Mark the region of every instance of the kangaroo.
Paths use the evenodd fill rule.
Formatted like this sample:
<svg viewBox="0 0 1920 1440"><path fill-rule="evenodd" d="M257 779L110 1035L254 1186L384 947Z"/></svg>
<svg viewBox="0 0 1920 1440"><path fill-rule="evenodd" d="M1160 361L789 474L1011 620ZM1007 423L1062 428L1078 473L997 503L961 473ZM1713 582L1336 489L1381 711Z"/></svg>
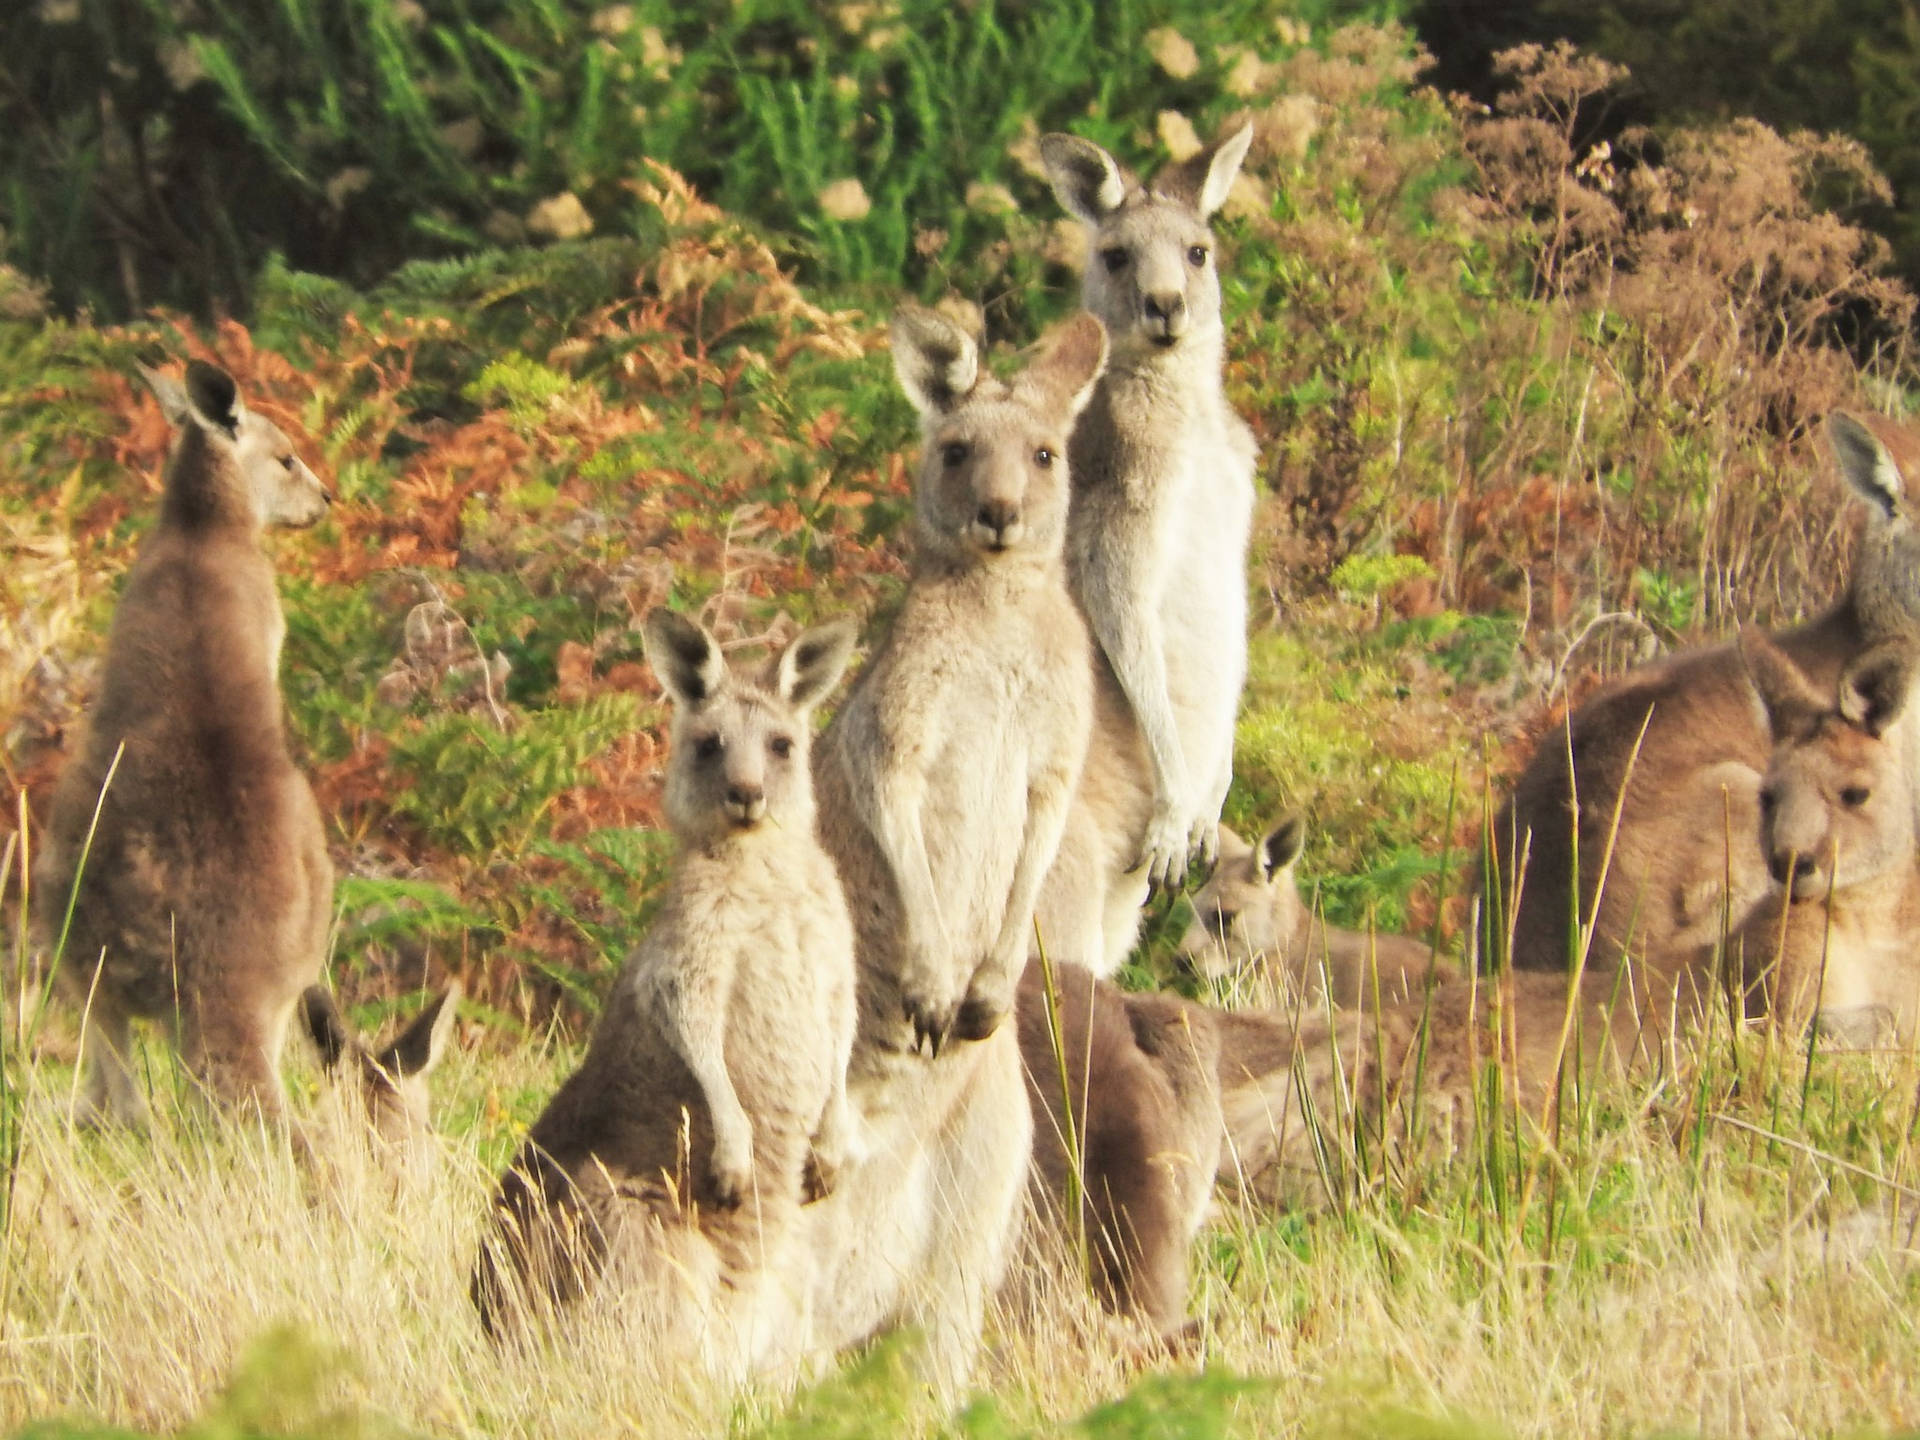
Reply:
<svg viewBox="0 0 1920 1440"><path fill-rule="evenodd" d="M1252 847L1226 826L1221 827L1219 861L1213 874L1192 899L1194 917L1180 943L1180 958L1197 976L1214 981L1229 979L1250 962L1263 963L1286 996L1304 989L1310 995L1324 993L1338 1006L1371 1004L1376 992L1384 999L1404 999L1420 993L1430 975L1443 980L1449 972L1436 969L1431 947L1405 936L1356 932L1329 926L1302 901L1294 871L1307 834L1305 818L1290 813Z"/></svg>
<svg viewBox="0 0 1920 1440"><path fill-rule="evenodd" d="M428 1077L441 1060L452 1034L462 987L455 981L427 1004L415 1018L384 1044L368 1046L341 1014L330 990L317 983L303 992L300 1003L301 1022L320 1055L323 1070L356 1083L372 1130L382 1141L410 1155L422 1151L431 1130Z"/></svg>
<svg viewBox="0 0 1920 1440"><path fill-rule="evenodd" d="M1225 199L1247 151L1252 128L1245 125L1189 160L1163 169L1149 186L1132 179L1099 145L1066 134L1043 136L1040 151L1057 197L1087 227L1090 243L1082 299L1112 334L1113 361L1071 436L1074 484L1067 548L1071 585L1099 647L1093 739L1075 811L1042 900L1042 938L1056 956L1108 975L1123 962L1137 935L1140 908L1151 886L1179 883L1193 854L1210 864L1217 848L1217 820L1231 781L1235 719L1246 670L1246 558L1254 500L1255 442L1224 396L1220 282L1208 220Z"/></svg>
<svg viewBox="0 0 1920 1440"><path fill-rule="evenodd" d="M647 658L673 704L664 809L682 852L650 931L629 959L594 1030L585 1059L537 1119L495 1197L496 1234L476 1265L472 1295L493 1334L576 1299L612 1263L629 1294L642 1298L670 1346L689 1338L711 1371L778 1369L804 1340L805 1277L799 1261L800 1207L830 1191L854 1137L845 1080L854 1026L853 930L838 876L816 837L809 716L840 680L856 637L850 621L806 630L757 671L732 668L703 627L658 607L642 629Z"/></svg>
<svg viewBox="0 0 1920 1440"><path fill-rule="evenodd" d="M1765 709L1775 747L1760 794L1760 845L1776 887L1739 936L1750 989L1762 978L1780 1015L1794 1025L1811 1016L1823 1034L1849 1044L1872 1044L1889 1032L1905 1044L1920 1025L1920 964L1912 939L1920 930L1920 845L1916 839L1914 776L1894 729L1910 702L1917 658L1911 639L1885 641L1851 660L1842 670L1835 689L1823 691L1787 652L1756 628L1741 635L1740 646Z"/></svg>
<svg viewBox="0 0 1920 1440"><path fill-rule="evenodd" d="M180 381L142 369L176 433L167 464L158 523L142 545L111 626L101 685L81 746L57 785L34 895L39 929L56 954L63 985L83 1009L81 1121L136 1123L144 1109L129 1066L132 1020L163 1021L192 1074L213 1098L279 1116L285 1110L278 1061L296 1001L321 972L331 909L332 877L322 820L307 781L289 752L276 668L286 627L261 535L268 526L308 527L324 515L332 497L277 426L245 406L230 375L195 360Z"/></svg>
<svg viewBox="0 0 1920 1440"><path fill-rule="evenodd" d="M1067 433L1105 363L1106 339L1098 320L1082 314L1056 328L1024 372L1005 383L983 371L973 340L940 316L910 306L895 315L890 334L898 379L922 418L923 452L915 482L915 568L890 632L827 729L816 752L822 833L852 900L858 960L859 1029L848 1083L870 1138L869 1152L811 1217L820 1277L816 1305L825 1347L838 1349L898 1323L922 1332L921 1369L944 1392L956 1390L970 1371L988 1293L998 1284L1016 1236L1029 1155L1029 1121L1012 1026L1002 1026L1025 961L1038 887L1056 849L1087 742L1091 701L1091 640L1067 589L1062 554L1068 507Z"/></svg>
<svg viewBox="0 0 1920 1440"><path fill-rule="evenodd" d="M1591 962L1605 965L1631 953L1668 972L1704 966L1724 923L1737 930L1768 893L1768 877L1758 846L1758 793L1772 746L1737 647L1728 643L1686 651L1624 676L1588 699L1542 740L1497 819L1490 838L1492 873L1481 880L1495 931L1511 930L1512 964L1533 968L1566 968L1578 918L1593 925ZM1831 694L1843 667L1879 640L1920 628L1920 545L1907 486L1920 470L1920 436L1882 419L1835 413L1826 430L1843 477L1865 504L1866 522L1847 594L1822 616L1772 637L1818 689ZM1908 718L1896 743L1913 765L1920 765L1920 731ZM1617 807L1618 831L1601 891L1600 873Z"/></svg>
<svg viewBox="0 0 1920 1440"><path fill-rule="evenodd" d="M1053 967L1060 1044L1056 1044L1041 964L1030 963L1022 980L1017 1008L1019 1042L1034 1125L1034 1188L1037 1213L1063 1228L1075 1224L1072 1180L1078 1178L1078 1209L1095 1291L1108 1311L1139 1317L1165 1341L1177 1343L1191 1331L1185 1315L1191 1242L1209 1207L1223 1143L1216 1013L1169 994L1127 992L1075 965Z"/></svg>

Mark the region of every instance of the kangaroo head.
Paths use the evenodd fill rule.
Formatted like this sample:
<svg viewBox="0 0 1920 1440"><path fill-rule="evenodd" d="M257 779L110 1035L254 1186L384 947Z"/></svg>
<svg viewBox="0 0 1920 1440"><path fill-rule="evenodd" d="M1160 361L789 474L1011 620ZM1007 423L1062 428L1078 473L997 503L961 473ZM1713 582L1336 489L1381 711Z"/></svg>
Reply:
<svg viewBox="0 0 1920 1440"><path fill-rule="evenodd" d="M1759 629L1750 628L1741 634L1741 652L1765 710L1774 747L1759 795L1762 850L1773 878L1796 903L1868 883L1911 867L1916 845L1913 796L1901 746L1886 734L1904 709L1914 676L1915 656L1909 643L1887 640L1861 654L1843 669L1836 697L1822 694L1792 660Z"/></svg>
<svg viewBox="0 0 1920 1440"><path fill-rule="evenodd" d="M168 465L165 513L188 524L237 523L255 531L270 526L305 527L324 516L333 496L297 454L281 428L244 405L232 378L219 367L197 360L188 363L184 383L141 366L142 374L178 433Z"/></svg>
<svg viewBox="0 0 1920 1440"><path fill-rule="evenodd" d="M1867 504L1867 521L1855 563L1850 593L1870 638L1878 640L1902 635L1920 641L1920 533L1915 524L1915 501L1908 484L1920 478L1920 435L1881 417L1835 412L1828 418L1827 435L1844 480Z"/></svg>
<svg viewBox="0 0 1920 1440"><path fill-rule="evenodd" d="M328 1072L358 1081L371 1127L384 1140L403 1147L423 1140L431 1131L428 1077L440 1060L451 1039L461 988L456 981L433 1000L387 1044L369 1048L341 1014L330 991L317 984L306 989L301 998L301 1018Z"/></svg>
<svg viewBox="0 0 1920 1440"><path fill-rule="evenodd" d="M806 837L813 833L814 805L809 766L812 710L833 690L849 661L857 633L852 620L837 621L802 632L763 666L750 672L731 668L713 637L695 622L661 606L648 614L642 636L647 659L674 704L665 795L667 821L686 846L699 847L766 830Z"/></svg>
<svg viewBox="0 0 1920 1440"><path fill-rule="evenodd" d="M1209 980L1230 976L1257 955L1277 955L1291 943L1307 914L1296 885L1295 867L1307 835L1305 818L1289 813L1255 844L1250 846L1228 827L1221 826L1219 858L1213 873L1191 901L1195 916L1181 942L1181 960L1196 974Z"/></svg>
<svg viewBox="0 0 1920 1440"><path fill-rule="evenodd" d="M1053 557L1064 543L1069 494L1066 447L1073 423L1105 365L1107 338L1098 320L1083 312L1057 326L1044 340L1037 358L1008 383L983 371L973 338L938 313L907 305L897 312L891 325L891 346L900 383L922 418L923 452L916 488L917 537L924 551L974 563L1011 555Z"/></svg>
<svg viewBox="0 0 1920 1440"><path fill-rule="evenodd" d="M1041 155L1057 198L1089 230L1090 250L1083 281L1083 304L1106 324L1117 350L1173 349L1187 343L1216 341L1220 331L1221 296L1210 217L1224 202L1248 150L1253 128L1247 123L1190 158L1164 167L1148 185L1133 179L1101 146L1076 136L1055 133L1041 137Z"/></svg>

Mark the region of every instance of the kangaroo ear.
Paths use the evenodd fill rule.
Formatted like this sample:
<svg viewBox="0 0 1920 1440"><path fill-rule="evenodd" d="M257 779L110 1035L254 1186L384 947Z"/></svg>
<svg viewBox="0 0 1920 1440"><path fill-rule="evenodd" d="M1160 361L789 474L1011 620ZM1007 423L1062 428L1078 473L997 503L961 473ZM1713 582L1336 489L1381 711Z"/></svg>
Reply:
<svg viewBox="0 0 1920 1440"><path fill-rule="evenodd" d="M1836 411L1829 416L1827 424L1828 440L1843 477L1856 494L1870 503L1885 518L1891 519L1897 514L1905 497L1905 480L1893 455L1863 419L1844 411Z"/></svg>
<svg viewBox="0 0 1920 1440"><path fill-rule="evenodd" d="M1082 411L1106 365L1108 344L1105 328L1098 318L1084 310L1056 328L1047 338L1042 353L1020 377L1019 386L1037 401L1043 412L1071 420Z"/></svg>
<svg viewBox="0 0 1920 1440"><path fill-rule="evenodd" d="M1253 133L1252 122L1248 121L1188 159L1167 167L1155 177L1153 188L1169 198L1182 200L1192 205L1203 219L1210 217L1224 203L1248 151Z"/></svg>
<svg viewBox="0 0 1920 1440"><path fill-rule="evenodd" d="M230 375L221 368L199 360L189 361L186 374L186 392L195 413L207 423L233 435L237 430L243 411L236 384Z"/></svg>
<svg viewBox="0 0 1920 1440"><path fill-rule="evenodd" d="M850 619L842 619L807 630L795 638L780 654L775 665L775 691L802 715L817 706L837 685L850 659L857 637L857 625Z"/></svg>
<svg viewBox="0 0 1920 1440"><path fill-rule="evenodd" d="M168 422L177 427L185 424L190 417L191 409L186 391L179 380L136 361L136 366L145 382L159 403Z"/></svg>
<svg viewBox="0 0 1920 1440"><path fill-rule="evenodd" d="M979 377L978 355L974 340L946 317L918 306L905 305L895 312L890 328L890 340L896 373L904 391L923 417L945 413L974 389Z"/></svg>
<svg viewBox="0 0 1920 1440"><path fill-rule="evenodd" d="M1909 642L1884 642L1873 647L1849 663L1840 676L1838 710L1848 722L1876 738L1882 735L1902 713L1914 680L1915 656Z"/></svg>
<svg viewBox="0 0 1920 1440"><path fill-rule="evenodd" d="M307 988L301 996L300 1011L303 1025L318 1050L324 1068L332 1071L355 1046L355 1037L339 1011L331 991L317 984Z"/></svg>
<svg viewBox="0 0 1920 1440"><path fill-rule="evenodd" d="M717 642L698 624L663 606L650 611L642 628L643 650L652 669L673 702L681 706L697 705L712 697L726 682L728 670Z"/></svg>
<svg viewBox="0 0 1920 1440"><path fill-rule="evenodd" d="M1827 699L1813 685L1799 667L1759 626L1747 625L1740 632L1737 646L1748 676L1764 710L1771 737L1776 744L1805 735L1832 709Z"/></svg>
<svg viewBox="0 0 1920 1440"><path fill-rule="evenodd" d="M462 991L458 981L452 983L428 1004L404 1031L374 1057L377 1065L389 1075L398 1078L426 1075L439 1063L451 1041Z"/></svg>
<svg viewBox="0 0 1920 1440"><path fill-rule="evenodd" d="M1307 829L1304 817L1297 813L1290 813L1282 818L1264 838L1256 849L1256 863L1262 882L1268 882L1296 861L1303 850Z"/></svg>
<svg viewBox="0 0 1920 1440"><path fill-rule="evenodd" d="M1125 172L1107 151L1093 142L1066 133L1050 133L1041 137L1039 147L1042 162L1055 194L1063 208L1086 223L1096 226L1121 205L1128 189Z"/></svg>

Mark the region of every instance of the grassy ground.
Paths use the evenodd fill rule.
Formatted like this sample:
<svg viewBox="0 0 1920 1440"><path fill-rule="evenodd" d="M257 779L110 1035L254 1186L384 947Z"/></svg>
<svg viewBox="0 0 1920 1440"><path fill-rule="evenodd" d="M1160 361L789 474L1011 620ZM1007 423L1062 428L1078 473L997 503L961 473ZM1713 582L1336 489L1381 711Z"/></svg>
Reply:
<svg viewBox="0 0 1920 1440"><path fill-rule="evenodd" d="M626 165L593 237L409 263L355 289L272 262L252 279L247 322L41 320L30 285L0 267L0 796L8 822L0 919L18 921L20 833L31 837L88 696L115 590L151 511L167 431L129 378L134 358L216 356L336 483L342 503L317 531L274 541L290 625L283 672L291 725L328 816L341 880L332 977L370 1024L452 972L469 987L461 1050L438 1081L443 1163L397 1187L349 1144L316 1176L269 1136L220 1136L177 1108L170 1062L151 1057L159 1121L148 1137L74 1135L64 1010L1 1026L0 1428L47 1416L201 1434L966 1434L1873 1434L1920 1425L1911 1216L1920 1191L1913 1056L1806 1057L1773 1036L1717 1037L1696 1070L1576 1108L1544 1145L1510 1114L1461 1155L1351 1156L1280 1215L1226 1200L1202 1247L1203 1369L1141 1366L1057 1271L1048 1304L997 1316L975 1410L940 1418L900 1382L891 1351L857 1361L812 1398L714 1396L647 1372L645 1338L610 1318L550 1354L496 1354L472 1324L464 1280L492 1177L569 1062L613 968L641 930L669 851L657 829L661 702L639 662L637 619L668 599L739 639L849 609L881 625L900 587L911 419L879 347L901 276L985 321L997 360L1070 305L1075 281L1017 114L979 116L969 144L1007 153L1003 196L928 178L958 220L901 272L911 189L886 190L863 222L834 222L808 190L792 232L719 210L664 167ZM1403 32L1286 21L1231 38L1156 38L1141 110L1103 94L1088 131L1148 166L1243 111L1257 124L1247 178L1224 217L1232 395L1263 444L1252 660L1228 819L1250 831L1295 806L1315 822L1306 864L1333 919L1461 930L1460 868L1484 805L1545 724L1596 675L1741 618L1801 614L1828 595L1851 543L1844 502L1819 457L1818 420L1833 405L1911 409L1910 297L1878 276L1872 245L1812 198L1875 181L1845 144L1736 126L1672 138L1658 167L1574 151L1572 117L1619 78L1566 54L1515 57L1509 104L1473 115L1419 89ZM895 103L883 63L792 92L871 113ZM1165 983L1181 902L1156 913L1129 981ZM4 952L7 993L31 993L40 970L24 935ZM851 129L837 141L856 166L874 137ZM941 271L962 233L981 258Z"/></svg>

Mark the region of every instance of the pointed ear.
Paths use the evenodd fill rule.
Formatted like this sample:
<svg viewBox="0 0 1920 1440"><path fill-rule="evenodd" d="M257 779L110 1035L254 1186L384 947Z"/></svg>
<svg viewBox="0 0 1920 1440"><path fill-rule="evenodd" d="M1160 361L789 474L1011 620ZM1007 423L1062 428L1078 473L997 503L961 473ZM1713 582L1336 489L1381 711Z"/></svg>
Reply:
<svg viewBox="0 0 1920 1440"><path fill-rule="evenodd" d="M1268 882L1295 862L1303 850L1307 832L1305 818L1297 813L1290 813L1282 818L1262 840L1256 850L1256 864L1263 882Z"/></svg>
<svg viewBox="0 0 1920 1440"><path fill-rule="evenodd" d="M427 1075L441 1060L452 1038L462 987L456 980L422 1010L400 1035L374 1057L376 1064L389 1075L396 1078Z"/></svg>
<svg viewBox="0 0 1920 1440"><path fill-rule="evenodd" d="M1093 142L1066 133L1048 133L1038 141L1041 159L1057 199L1068 212L1090 225L1097 225L1121 206L1127 192L1128 182L1125 173L1109 153Z"/></svg>
<svg viewBox="0 0 1920 1440"><path fill-rule="evenodd" d="M186 423L190 415L190 404L186 391L179 381L142 363L135 362L138 370L159 403L168 422L177 427Z"/></svg>
<svg viewBox="0 0 1920 1440"><path fill-rule="evenodd" d="M779 655L774 668L774 687L777 693L801 714L809 712L832 692L845 670L857 639L857 625L850 619L842 619L807 630L795 638Z"/></svg>
<svg viewBox="0 0 1920 1440"><path fill-rule="evenodd" d="M1041 355L1020 376L1017 387L1033 397L1045 413L1071 420L1082 411L1106 365L1108 344L1104 326L1096 316L1083 311L1058 326L1046 339Z"/></svg>
<svg viewBox="0 0 1920 1440"><path fill-rule="evenodd" d="M1776 744L1807 734L1831 708L1827 699L1812 684L1796 663L1759 626L1747 625L1739 633L1738 648L1748 676L1764 710L1771 737Z"/></svg>
<svg viewBox="0 0 1920 1440"><path fill-rule="evenodd" d="M356 1041L353 1032L344 1020L330 991L323 986L316 984L307 988L301 996L300 1011L303 1026L319 1052L323 1068L331 1070L338 1066L343 1057L354 1049Z"/></svg>
<svg viewBox="0 0 1920 1440"><path fill-rule="evenodd" d="M1915 677L1915 657L1911 643L1894 641L1876 645L1846 665L1839 682L1838 710L1844 719L1873 737L1880 737L1902 713Z"/></svg>
<svg viewBox="0 0 1920 1440"><path fill-rule="evenodd" d="M1892 454L1863 419L1844 411L1837 411L1829 416L1827 427L1828 440L1843 477L1856 494L1867 501L1885 518L1891 518L1898 512L1905 497L1905 481Z"/></svg>
<svg viewBox="0 0 1920 1440"><path fill-rule="evenodd" d="M1248 121L1186 160L1167 167L1155 177L1153 188L1161 194L1190 203L1204 219L1210 217L1225 201L1248 151L1253 133L1252 121Z"/></svg>
<svg viewBox="0 0 1920 1440"><path fill-rule="evenodd" d="M186 392L195 412L208 423L225 431L230 435L237 431L243 411L236 383L223 369L202 361L189 361L186 374Z"/></svg>
<svg viewBox="0 0 1920 1440"><path fill-rule="evenodd" d="M702 626L663 606L650 612L642 628L643 649L651 668L674 703L683 706L702 704L726 684L728 671L718 644Z"/></svg>
<svg viewBox="0 0 1920 1440"><path fill-rule="evenodd" d="M946 317L918 306L906 305L895 312L890 328L890 340L896 373L903 389L923 417L947 412L974 389L979 377L978 353L973 339Z"/></svg>

